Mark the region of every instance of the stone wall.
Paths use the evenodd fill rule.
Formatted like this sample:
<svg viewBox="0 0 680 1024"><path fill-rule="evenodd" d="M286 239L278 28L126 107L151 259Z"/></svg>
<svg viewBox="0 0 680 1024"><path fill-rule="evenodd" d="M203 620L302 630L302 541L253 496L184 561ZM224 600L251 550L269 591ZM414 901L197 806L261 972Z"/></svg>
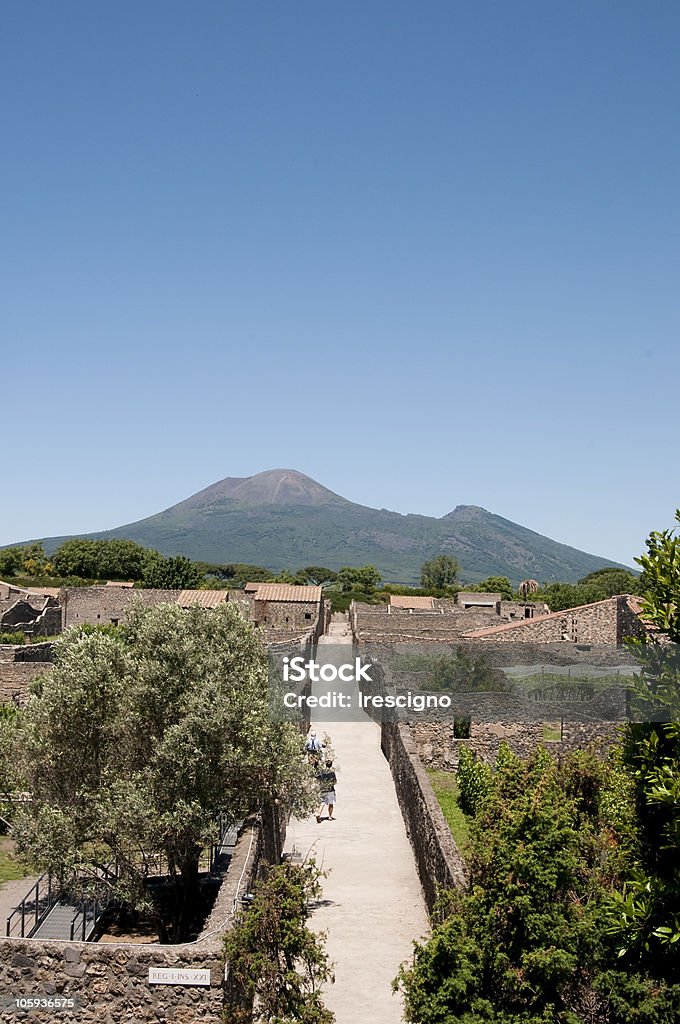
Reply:
<svg viewBox="0 0 680 1024"><path fill-rule="evenodd" d="M54 659L54 644L50 641L46 642L5 645L0 644L0 661L20 662L25 663L31 662L51 663Z"/></svg>
<svg viewBox="0 0 680 1024"><path fill-rule="evenodd" d="M296 638L305 640L310 636L314 642L326 632L331 616L330 601L324 600L320 602L293 602L256 600L255 595L239 590L230 590L228 599L230 603L238 603L246 617L261 629L264 641L269 644L282 642L289 638Z"/></svg>
<svg viewBox="0 0 680 1024"><path fill-rule="evenodd" d="M0 939L0 992L6 996L72 996L81 1000L78 1012L55 1014L55 1010L32 1010L25 1016L13 1010L0 1010L0 1021L9 1023L26 1018L39 1024L54 1024L55 1020L76 1021L80 1024L187 1024L222 1024L224 1004L224 961L222 953L222 937L231 926L240 898L248 889L257 869L262 839L259 822L250 819L240 837L228 871L203 932L196 942L179 945L60 942L25 939ZM148 984L149 967L200 969L210 970L211 987L192 987Z"/></svg>
<svg viewBox="0 0 680 1024"><path fill-rule="evenodd" d="M256 600L253 602L254 608L254 622L279 629L285 629L294 634L312 632L322 610L318 602L292 602Z"/></svg>
<svg viewBox="0 0 680 1024"><path fill-rule="evenodd" d="M467 746L481 759L491 764L495 762L501 742L505 742L519 757L528 758L540 744L558 758L579 749L593 749L603 755L620 737L620 722L570 722L558 720L543 722L470 722L470 738L455 738L452 722L412 722L410 729L413 742L420 758L427 767L452 771L457 768L461 746ZM549 726L561 735L562 739L546 739L543 726Z"/></svg>
<svg viewBox="0 0 680 1024"><path fill-rule="evenodd" d="M350 620L355 637L359 643L428 642L450 643L462 638L475 643L567 643L583 645L620 645L626 637L643 635L642 623L630 607L627 596L619 596L591 604L554 613L545 613L546 606L530 603L500 601L491 608L465 608L450 601L438 601L433 611L394 609L357 602L352 606Z"/></svg>
<svg viewBox="0 0 680 1024"><path fill-rule="evenodd" d="M19 599L0 615L0 639L3 632L21 631L31 636L50 636L60 633L62 628L62 610L57 600L51 597L43 598L32 598L31 600Z"/></svg>
<svg viewBox="0 0 680 1024"><path fill-rule="evenodd" d="M447 612L397 609L389 610L379 606L370 606L357 602L354 607L351 621L358 643L425 641L448 642L462 637L468 630L496 625L502 621L494 610L477 609L466 611L462 608L453 609Z"/></svg>
<svg viewBox="0 0 680 1024"><path fill-rule="evenodd" d="M53 660L53 643L40 643L21 645L0 645L0 704L11 701L22 704L28 699L28 688L33 679L48 668Z"/></svg>
<svg viewBox="0 0 680 1024"><path fill-rule="evenodd" d="M49 664L37 662L8 662L0 661L0 703L12 701L16 703L23 704L27 701L29 693L29 685L39 674L49 668Z"/></svg>
<svg viewBox="0 0 680 1024"><path fill-rule="evenodd" d="M640 621L631 609L625 596L617 596L609 599L536 618L529 619L490 630L487 635L473 632L465 638L479 642L509 643L519 641L541 643L570 642L575 644L614 645L621 644L626 636L640 636L644 630Z"/></svg>
<svg viewBox="0 0 680 1024"><path fill-rule="evenodd" d="M154 606L165 603L176 603L181 591L177 590L161 590L98 586L91 587L74 587L64 588L61 592L61 602L63 609L64 628L81 623L100 625L123 622L126 617L128 607L131 601L139 601L148 606Z"/></svg>
<svg viewBox="0 0 680 1024"><path fill-rule="evenodd" d="M394 723L383 723L381 730L382 749L389 762L397 796L414 854L419 875L428 907L431 913L435 905L439 890L464 887L466 880L465 864L434 793L407 726Z"/></svg>

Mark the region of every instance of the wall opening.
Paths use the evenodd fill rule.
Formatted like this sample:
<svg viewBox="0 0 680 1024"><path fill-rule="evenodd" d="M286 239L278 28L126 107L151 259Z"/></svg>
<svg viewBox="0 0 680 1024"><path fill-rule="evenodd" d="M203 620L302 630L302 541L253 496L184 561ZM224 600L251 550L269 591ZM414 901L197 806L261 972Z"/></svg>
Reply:
<svg viewBox="0 0 680 1024"><path fill-rule="evenodd" d="M471 720L470 716L455 716L453 723L453 736L457 739L469 739L471 731Z"/></svg>

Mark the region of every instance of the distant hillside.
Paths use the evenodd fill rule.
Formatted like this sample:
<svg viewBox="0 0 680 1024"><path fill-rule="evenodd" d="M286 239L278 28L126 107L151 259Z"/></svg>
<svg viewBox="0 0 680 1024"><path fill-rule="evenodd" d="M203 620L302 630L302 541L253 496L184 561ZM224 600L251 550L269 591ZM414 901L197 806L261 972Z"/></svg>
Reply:
<svg viewBox="0 0 680 1024"><path fill-rule="evenodd" d="M181 553L195 559L218 563L243 562L263 565L278 571L314 564L336 569L346 565L375 564L387 582L417 583L422 562L442 552L454 556L461 562L463 579L471 582L493 575L506 575L516 584L521 578L572 582L605 565L617 564L550 539L474 505L460 505L442 519L375 509L350 502L295 470L274 470L243 478L225 478L164 511L141 521L87 537L128 538L169 555ZM53 551L66 537L45 539L46 550Z"/></svg>
<svg viewBox="0 0 680 1024"><path fill-rule="evenodd" d="M463 579L471 583L491 575L507 575L514 584L528 577L544 582L557 581L574 582L601 566L619 564L562 544L475 505L460 505L439 520L425 515L404 515L353 503L306 476L291 469L275 469L245 477L226 477L157 515L95 534L80 535L92 538L126 538L169 555L181 554L207 562L250 562L277 570L308 565L325 565L336 570L344 565L376 564L386 582L417 584L422 563L436 554L452 554L461 562ZM50 553L68 537L45 538L45 547Z"/></svg>

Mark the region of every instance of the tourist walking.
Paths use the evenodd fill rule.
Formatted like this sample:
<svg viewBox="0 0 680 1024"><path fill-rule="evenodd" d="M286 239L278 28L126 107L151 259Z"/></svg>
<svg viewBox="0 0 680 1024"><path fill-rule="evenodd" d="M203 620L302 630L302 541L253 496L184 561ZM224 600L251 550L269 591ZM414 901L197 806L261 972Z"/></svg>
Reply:
<svg viewBox="0 0 680 1024"><path fill-rule="evenodd" d="M323 748L323 744L317 735L316 731L311 730L305 743L305 750L309 753L319 753Z"/></svg>
<svg viewBox="0 0 680 1024"><path fill-rule="evenodd" d="M317 773L317 779L320 785L321 797L321 804L317 813L316 818L317 822L321 822L324 808L328 809L328 820L334 820L334 808L337 802L335 787L337 783L337 777L333 767L333 761L328 759L325 763L325 768Z"/></svg>

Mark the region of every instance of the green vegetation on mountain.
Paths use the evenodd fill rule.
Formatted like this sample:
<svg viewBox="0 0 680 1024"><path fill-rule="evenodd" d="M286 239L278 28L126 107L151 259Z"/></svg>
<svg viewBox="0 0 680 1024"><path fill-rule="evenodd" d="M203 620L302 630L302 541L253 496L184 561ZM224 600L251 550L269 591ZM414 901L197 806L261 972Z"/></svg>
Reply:
<svg viewBox="0 0 680 1024"><path fill-rule="evenodd" d="M169 556L183 554L191 559L214 564L245 562L267 566L276 572L294 566L321 564L335 571L347 565L374 565L385 580L413 584L419 582L422 563L442 555L455 559L460 564L460 578L475 582L489 576L507 576L515 585L526 576L549 582L560 580L572 582L608 564L605 560L559 543L476 506L460 505L441 519L369 508L349 501L293 470L274 470L246 478L226 478L174 506L144 520L101 533L89 535L89 539L112 538L131 540ZM51 554L67 537L45 540L46 550Z"/></svg>

